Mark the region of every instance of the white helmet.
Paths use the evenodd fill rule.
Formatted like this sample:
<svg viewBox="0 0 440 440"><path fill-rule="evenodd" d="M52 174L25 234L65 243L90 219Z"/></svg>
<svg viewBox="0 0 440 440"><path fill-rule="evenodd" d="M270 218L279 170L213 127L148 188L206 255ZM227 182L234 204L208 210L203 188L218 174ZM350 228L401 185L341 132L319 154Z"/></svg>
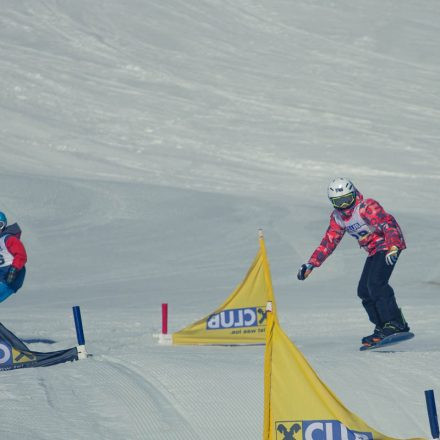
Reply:
<svg viewBox="0 0 440 440"><path fill-rule="evenodd" d="M333 180L330 184L328 188L328 196L331 202L336 209L346 209L352 206L355 201L356 197L356 189L352 182L349 179L340 177Z"/></svg>

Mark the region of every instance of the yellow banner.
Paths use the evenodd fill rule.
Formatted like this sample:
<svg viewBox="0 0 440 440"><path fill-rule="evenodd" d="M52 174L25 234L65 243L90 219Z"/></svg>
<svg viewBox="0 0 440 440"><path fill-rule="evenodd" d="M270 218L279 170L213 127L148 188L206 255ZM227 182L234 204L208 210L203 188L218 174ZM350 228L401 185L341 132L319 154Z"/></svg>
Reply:
<svg viewBox="0 0 440 440"><path fill-rule="evenodd" d="M267 335L265 358L264 385L264 419L263 440L386 440L391 439L368 426L365 422L346 408L333 393L320 379L301 353L282 330L274 313L269 312L267 318Z"/></svg>
<svg viewBox="0 0 440 440"><path fill-rule="evenodd" d="M236 289L219 308L209 315L172 335L173 344L180 345L198 344L221 345L252 344L264 344L266 340L265 336L267 316L266 303L273 300L273 292L269 267L263 235L260 230L259 237L259 250L245 278Z"/></svg>

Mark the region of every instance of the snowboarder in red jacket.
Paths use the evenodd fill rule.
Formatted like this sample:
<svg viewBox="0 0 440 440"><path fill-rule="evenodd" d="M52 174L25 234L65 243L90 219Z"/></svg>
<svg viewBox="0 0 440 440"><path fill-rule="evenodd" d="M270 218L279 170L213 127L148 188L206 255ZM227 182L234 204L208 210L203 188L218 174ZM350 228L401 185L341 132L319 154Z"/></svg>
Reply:
<svg viewBox="0 0 440 440"><path fill-rule="evenodd" d="M385 211L379 203L373 199L365 199L348 178L337 178L331 182L328 188L328 196L334 208L330 218L330 224L319 246L313 253L308 262L301 266L297 276L299 280L305 280L315 267L319 267L337 246L346 232L357 240L361 248L365 249L368 254L358 286L358 294L371 322L375 325L374 333L361 339L362 344L368 346L374 345L386 337L396 333L409 331L409 327L404 318L396 302L394 291L388 283L400 253L406 246L402 231L393 216Z"/></svg>
<svg viewBox="0 0 440 440"><path fill-rule="evenodd" d="M26 251L20 239L21 231L17 224L8 226L6 215L0 211L0 303L21 288L24 281L26 271L25 266L27 259Z"/></svg>

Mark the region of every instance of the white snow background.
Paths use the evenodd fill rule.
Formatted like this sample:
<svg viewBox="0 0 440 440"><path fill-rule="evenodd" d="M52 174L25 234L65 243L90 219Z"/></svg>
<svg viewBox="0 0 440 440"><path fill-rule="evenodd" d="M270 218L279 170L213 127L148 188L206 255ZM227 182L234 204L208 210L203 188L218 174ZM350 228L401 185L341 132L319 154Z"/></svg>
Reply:
<svg viewBox="0 0 440 440"><path fill-rule="evenodd" d="M34 350L48 351L76 345L71 306L80 304L88 349L94 356L89 360L44 368L0 372L1 440L54 439L254 440L261 438L263 419L263 347L159 347L151 335L160 329L160 303L169 302L171 331L175 331L211 312L229 295L244 276L258 248L257 228L264 229L281 324L321 377L344 403L374 428L395 437L430 436L423 391L429 387L440 393L440 262L439 186L440 180L440 2L436 0L332 0L106 0L0 0L0 209L21 225L29 257L25 287L0 305L0 321L19 337L55 338L56 345L32 344ZM373 330L355 292L366 254L347 236L327 262L302 284L295 273L319 243L328 223L330 207L325 190L331 178L349 176L365 196L376 198L400 223L409 246L399 261L390 283L416 337L394 353L358 352L360 338Z"/></svg>

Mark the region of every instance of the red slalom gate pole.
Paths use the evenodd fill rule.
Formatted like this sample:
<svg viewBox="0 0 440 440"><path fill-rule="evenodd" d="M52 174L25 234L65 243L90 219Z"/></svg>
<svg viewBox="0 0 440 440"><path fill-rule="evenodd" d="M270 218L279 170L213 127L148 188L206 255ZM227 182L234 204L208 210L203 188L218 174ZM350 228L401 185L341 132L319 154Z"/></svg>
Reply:
<svg viewBox="0 0 440 440"><path fill-rule="evenodd" d="M162 334L167 334L168 332L168 304L166 303L162 303Z"/></svg>

